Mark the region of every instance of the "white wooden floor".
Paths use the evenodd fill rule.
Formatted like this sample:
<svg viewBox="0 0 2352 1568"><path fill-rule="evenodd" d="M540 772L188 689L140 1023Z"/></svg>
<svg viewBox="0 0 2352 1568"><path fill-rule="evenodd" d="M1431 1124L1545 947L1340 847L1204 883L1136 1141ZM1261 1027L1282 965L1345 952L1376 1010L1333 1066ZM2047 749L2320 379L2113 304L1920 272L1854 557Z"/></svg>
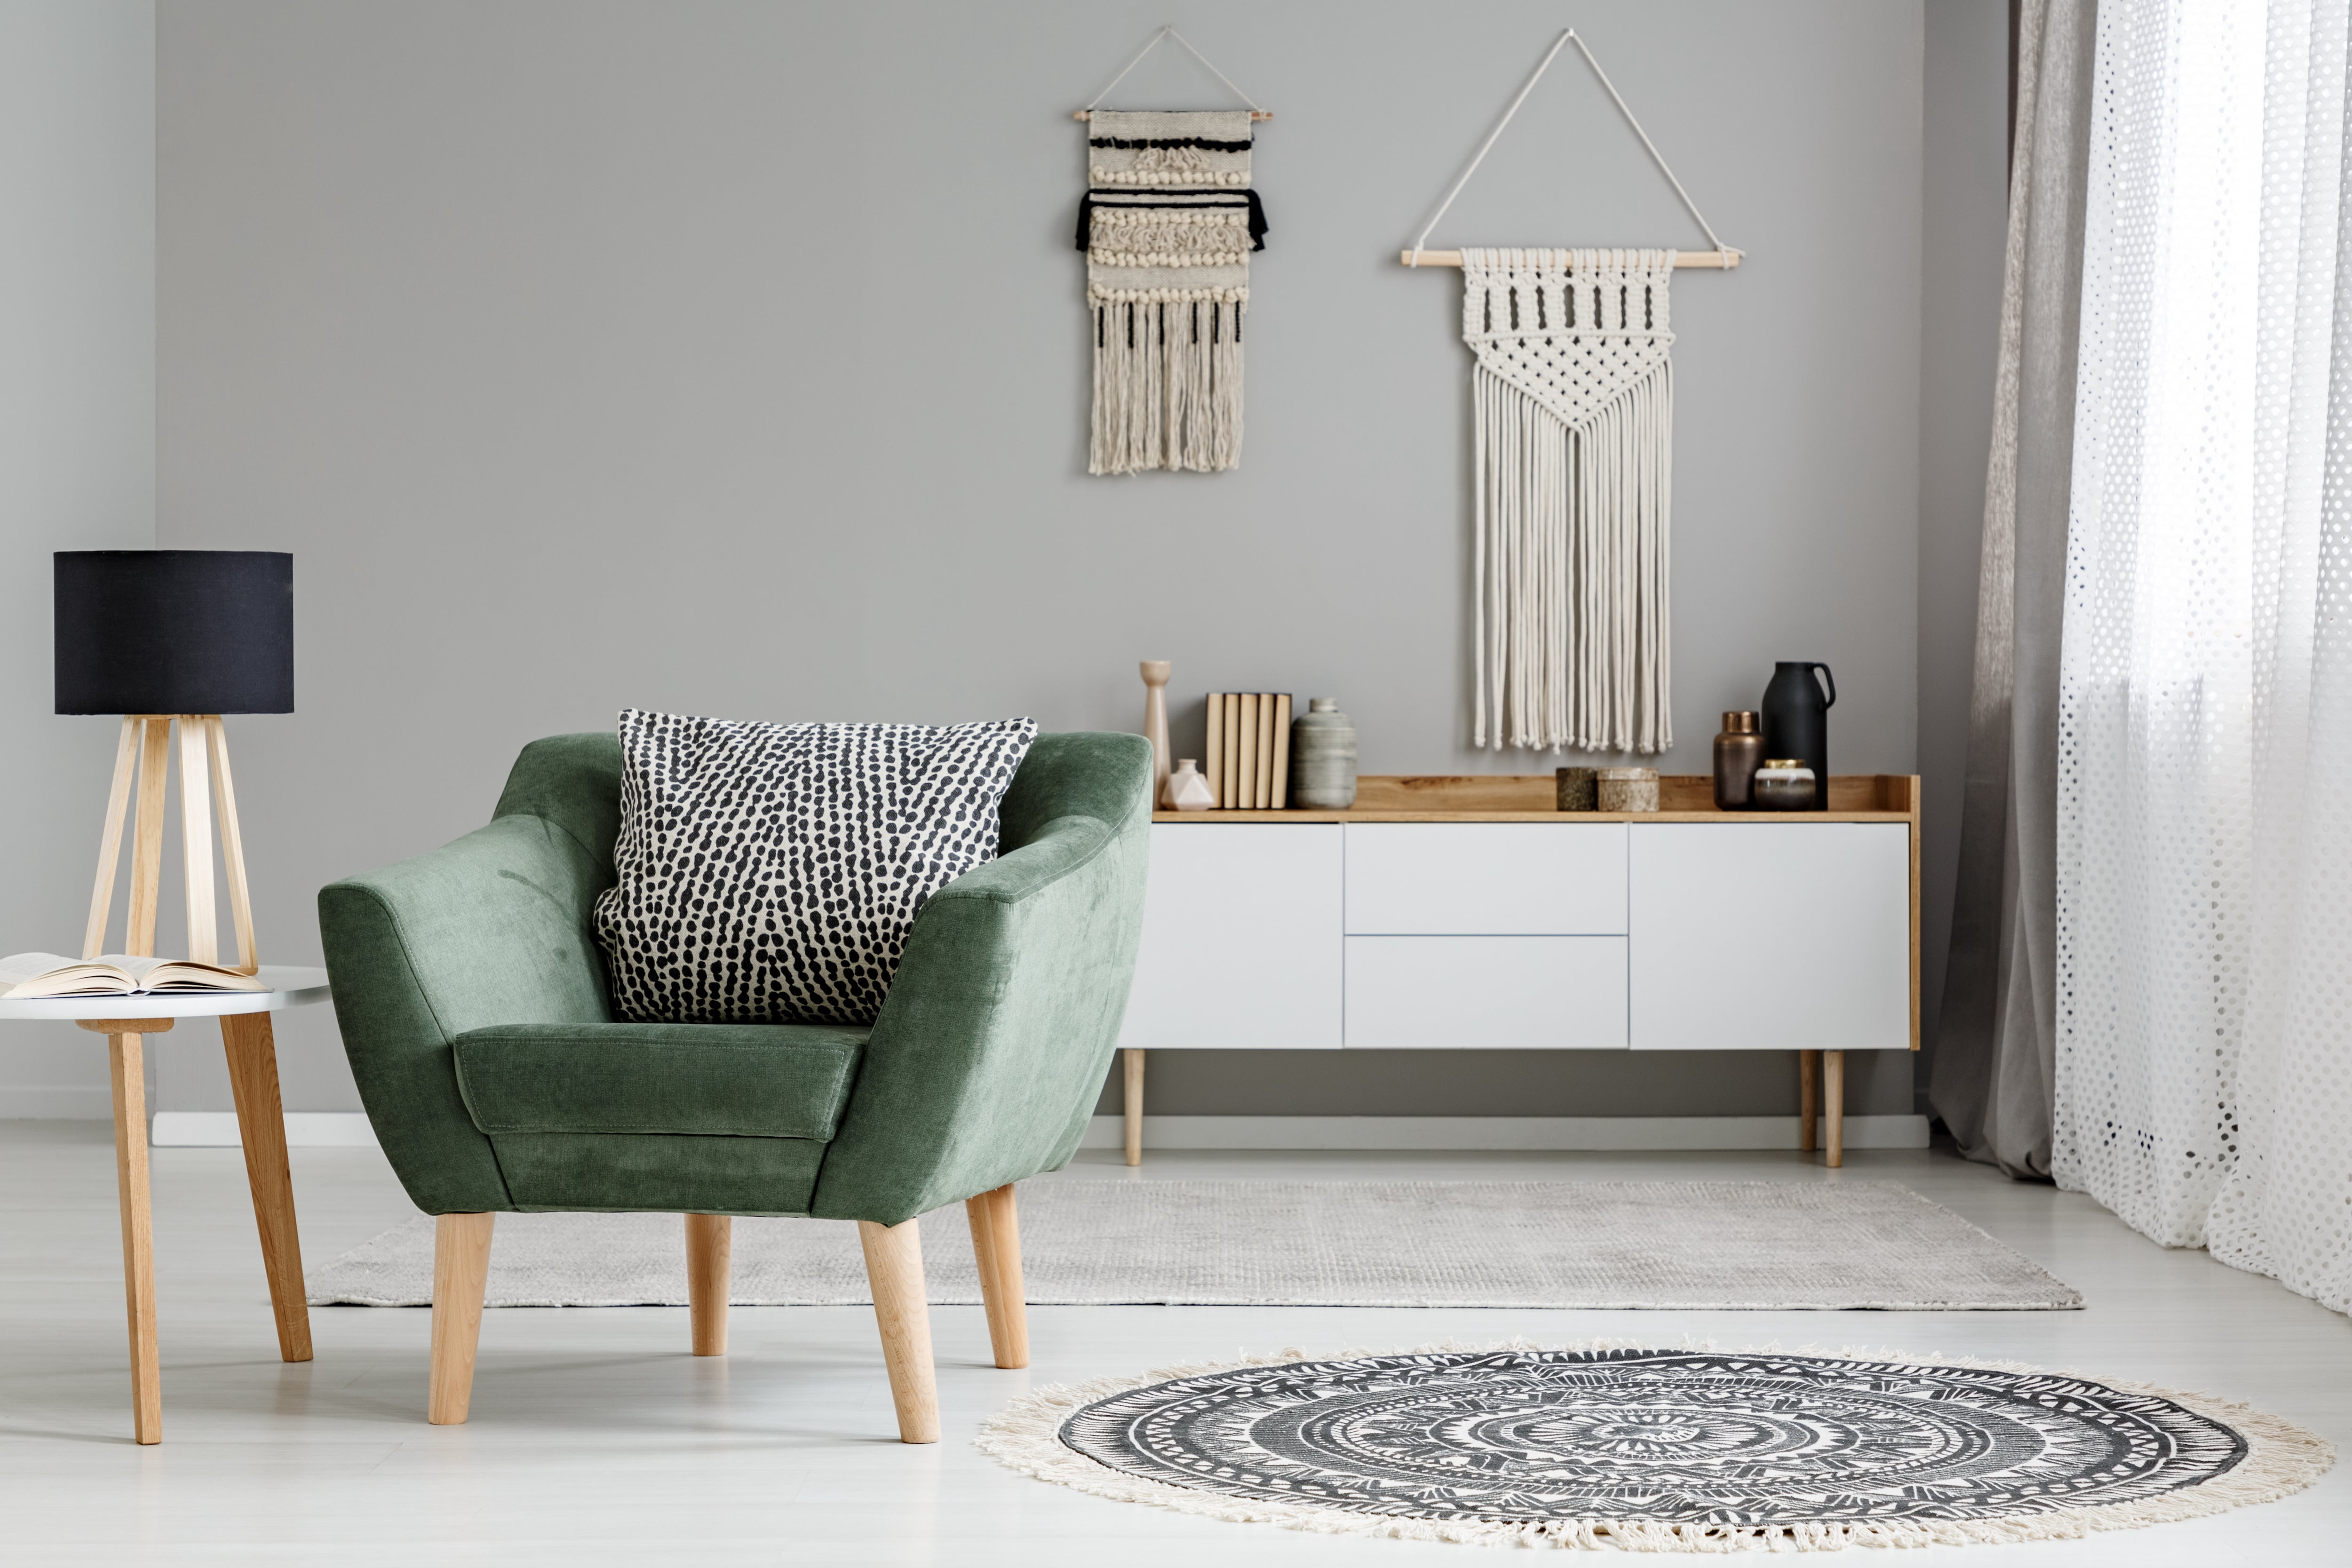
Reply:
<svg viewBox="0 0 2352 1568"><path fill-rule="evenodd" d="M1288 1345L1318 1351L1518 1335L1556 1343L1601 1336L1939 1352L2010 1359L2246 1398L2352 1445L2352 1324L2272 1282L2145 1242L2091 1203L1929 1153L1859 1153L1843 1177L1899 1179L1988 1228L2085 1292L2089 1310L2068 1313L1766 1313L1189 1308L1034 1308L1032 1369L993 1370L979 1308L934 1309L945 1441L927 1449L898 1445L871 1315L863 1308L736 1309L729 1359L692 1359L683 1308L488 1312L470 1426L434 1429L424 1423L427 1314L420 1310L314 1310L316 1361L278 1363L237 1153L166 1148L153 1154L166 1440L144 1450L130 1443L111 1144L99 1124L0 1123L0 1563L39 1563L628 1564L694 1561L875 1564L1281 1564L1480 1562L1479 1549L1321 1537L1185 1518L1078 1495L1002 1470L969 1446L984 1416L1030 1385ZM1842 1179L1788 1155L1163 1155L1135 1173L1091 1152L1058 1180L1179 1176ZM1920 1552L1909 1563L2352 1564L2352 1469L2292 1500L2201 1521L2045 1545ZM293 1155L307 1258L321 1261L413 1212L374 1151L304 1149Z"/></svg>

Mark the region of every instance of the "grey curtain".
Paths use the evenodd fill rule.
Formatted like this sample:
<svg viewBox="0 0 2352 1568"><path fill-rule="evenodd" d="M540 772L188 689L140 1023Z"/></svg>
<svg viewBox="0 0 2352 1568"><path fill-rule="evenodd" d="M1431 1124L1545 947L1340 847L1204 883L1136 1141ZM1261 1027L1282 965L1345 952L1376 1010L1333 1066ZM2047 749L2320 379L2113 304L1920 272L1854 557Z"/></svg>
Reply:
<svg viewBox="0 0 2352 1568"><path fill-rule="evenodd" d="M2054 1061L2055 836L2060 649L2071 479L2084 202L2096 32L2096 0L2024 0L2019 14L2017 103L1995 416L1988 472L1969 748L1952 941L1929 1098L1969 1159L1995 1164L2013 1176L2046 1177L2050 1171Z"/></svg>

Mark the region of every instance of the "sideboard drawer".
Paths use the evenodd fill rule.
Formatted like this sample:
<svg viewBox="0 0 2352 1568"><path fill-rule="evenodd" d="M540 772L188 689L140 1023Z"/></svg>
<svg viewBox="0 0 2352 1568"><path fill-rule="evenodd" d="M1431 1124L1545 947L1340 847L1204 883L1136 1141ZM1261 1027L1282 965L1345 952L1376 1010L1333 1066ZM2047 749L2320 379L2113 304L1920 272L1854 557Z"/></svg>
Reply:
<svg viewBox="0 0 2352 1568"><path fill-rule="evenodd" d="M1356 1049L1619 1049L1627 1046L1626 941L1618 936L1350 936L1346 941L1346 1045Z"/></svg>
<svg viewBox="0 0 2352 1568"><path fill-rule="evenodd" d="M1627 829L1623 823L1350 823L1346 826L1346 912L1349 935L1622 935L1627 931Z"/></svg>

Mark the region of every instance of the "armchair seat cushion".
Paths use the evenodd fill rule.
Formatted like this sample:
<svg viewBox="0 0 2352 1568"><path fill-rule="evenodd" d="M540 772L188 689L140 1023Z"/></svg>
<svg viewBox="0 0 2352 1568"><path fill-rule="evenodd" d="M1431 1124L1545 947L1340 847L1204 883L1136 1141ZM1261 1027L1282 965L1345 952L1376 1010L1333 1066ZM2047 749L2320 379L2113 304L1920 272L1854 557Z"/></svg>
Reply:
<svg viewBox="0 0 2352 1568"><path fill-rule="evenodd" d="M851 1092L868 1030L819 1025L699 1025L620 1023L499 1025L461 1033L453 1041L458 1085L476 1126L487 1134L681 1134L831 1141Z"/></svg>

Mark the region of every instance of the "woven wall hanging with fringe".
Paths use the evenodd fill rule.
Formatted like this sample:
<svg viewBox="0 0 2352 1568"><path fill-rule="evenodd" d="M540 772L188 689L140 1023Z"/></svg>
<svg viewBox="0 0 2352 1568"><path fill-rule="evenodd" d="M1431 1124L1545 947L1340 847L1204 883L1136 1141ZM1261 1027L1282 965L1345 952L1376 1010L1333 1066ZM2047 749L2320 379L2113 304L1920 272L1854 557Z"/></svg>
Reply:
<svg viewBox="0 0 2352 1568"><path fill-rule="evenodd" d="M1743 254L1721 243L1583 41L1571 28L1559 35L1401 259L1408 266L1458 266L1464 270L1463 337L1473 352L1474 744L1482 747L1660 753L1672 747L1670 556L1673 387L1668 287L1676 267L1734 268ZM1657 248L1543 248L1426 250L1423 244L1556 57L1572 42L1714 248L1696 253Z"/></svg>
<svg viewBox="0 0 2352 1568"><path fill-rule="evenodd" d="M1251 111L1095 111L1088 124L1089 189L1081 204L1076 242L1087 256L1087 295L1095 349L1089 473L1110 476L1160 468L1213 472L1237 467L1242 442L1244 327L1249 298L1250 254L1264 247L1265 218L1251 180Z"/></svg>
<svg viewBox="0 0 2352 1568"><path fill-rule="evenodd" d="M1668 306L1674 252L1652 250L1464 249L1464 339L1474 352L1474 538L1478 744L1661 752L1672 744L1667 577L1673 403Z"/></svg>

